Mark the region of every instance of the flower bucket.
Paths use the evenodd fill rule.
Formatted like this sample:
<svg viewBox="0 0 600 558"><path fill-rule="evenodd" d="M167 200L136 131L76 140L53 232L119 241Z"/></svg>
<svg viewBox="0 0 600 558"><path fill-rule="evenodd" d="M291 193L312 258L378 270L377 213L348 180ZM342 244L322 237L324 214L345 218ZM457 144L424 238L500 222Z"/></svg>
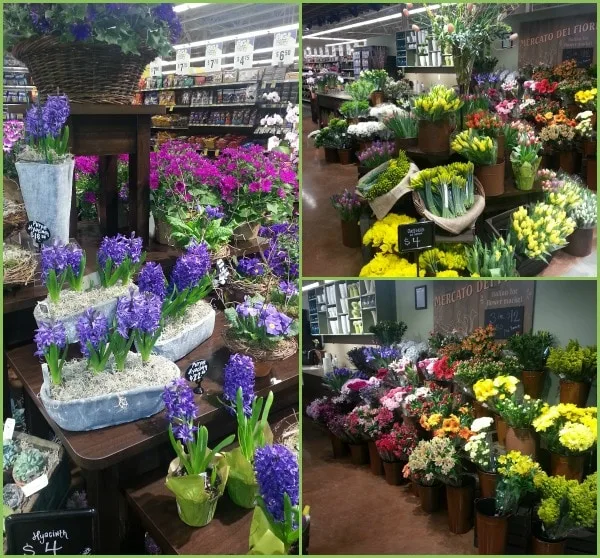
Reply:
<svg viewBox="0 0 600 558"><path fill-rule="evenodd" d="M576 153L573 151L561 151L559 154L559 168L568 174L576 174Z"/></svg>
<svg viewBox="0 0 600 558"><path fill-rule="evenodd" d="M325 159L326 163L339 163L339 157L338 150L335 148L324 147Z"/></svg>
<svg viewBox="0 0 600 558"><path fill-rule="evenodd" d="M373 475L379 476L384 474L384 469L383 462L378 452L374 441L370 440L369 439L368 444L369 458L370 470Z"/></svg>
<svg viewBox="0 0 600 558"><path fill-rule="evenodd" d="M49 230L51 235L45 244L52 244L55 240L66 245L69 241L70 218L73 181L74 159L57 164L51 164L28 162L19 162L15 164L19 177L19 182L24 202L28 220L43 223Z"/></svg>
<svg viewBox="0 0 600 558"><path fill-rule="evenodd" d="M497 480L499 474L486 472L478 468L477 472L479 480L479 484L480 492L482 498L495 498Z"/></svg>
<svg viewBox="0 0 600 558"><path fill-rule="evenodd" d="M42 370L44 379L40 392L40 398L50 418L63 429L69 431L88 431L135 421L144 418L155 415L165 407L162 398L164 386L142 387L115 393L66 401L59 401L52 398L50 390L50 378L47 365L43 363ZM164 367L171 367L173 379L179 378L181 373L178 367L164 358Z"/></svg>
<svg viewBox="0 0 600 558"><path fill-rule="evenodd" d="M382 461L385 477L386 482L391 485L395 485L396 486L404 484L405 480L403 474L403 468L407 462L403 461L398 461L392 462Z"/></svg>
<svg viewBox="0 0 600 558"><path fill-rule="evenodd" d="M495 426L497 437L498 444L505 447L506 442L507 424L501 416L495 414L494 417Z"/></svg>
<svg viewBox="0 0 600 558"><path fill-rule="evenodd" d="M398 154L400 150L407 150L416 147L418 144L418 137L412 137L410 138L395 138L395 145L396 151Z"/></svg>
<svg viewBox="0 0 600 558"><path fill-rule="evenodd" d="M497 146L497 161L498 163L505 159L504 153L505 151L505 137L504 133L499 133L498 137L496 138Z"/></svg>
<svg viewBox="0 0 600 558"><path fill-rule="evenodd" d="M366 443L362 443L358 444L349 444L351 459L352 464L359 466L365 465L369 465L369 452L368 447Z"/></svg>
<svg viewBox="0 0 600 558"><path fill-rule="evenodd" d="M416 482L417 481L411 480L410 486L410 490L413 495L418 498L420 498L419 484Z"/></svg>
<svg viewBox="0 0 600 558"><path fill-rule="evenodd" d="M584 140L582 145L583 155L586 157L594 157L596 156L597 148L597 142L595 141L588 140Z"/></svg>
<svg viewBox="0 0 600 558"><path fill-rule="evenodd" d="M329 434L332 446L333 456L335 459L339 459L348 456L350 450L348 444L330 432Z"/></svg>
<svg viewBox="0 0 600 558"><path fill-rule="evenodd" d="M426 486L419 483L419 495L421 506L424 512L431 513L436 512L440 507L440 501L442 485L440 484L435 484L432 486Z"/></svg>
<svg viewBox="0 0 600 558"><path fill-rule="evenodd" d="M502 161L493 165L475 165L475 175L481 183L484 189L486 197L493 197L501 195L504 193L504 184L505 162Z"/></svg>
<svg viewBox="0 0 600 558"><path fill-rule="evenodd" d="M493 418L494 415L490 409L486 407L484 407L482 403L474 399L473 404L473 410L475 418L481 418L486 417Z"/></svg>
<svg viewBox="0 0 600 558"><path fill-rule="evenodd" d="M373 106L378 106L384 103L384 95L382 91L373 91L371 94L371 102Z"/></svg>
<svg viewBox="0 0 600 558"><path fill-rule="evenodd" d="M241 507L248 509L252 509L256 504L256 498L258 487L257 483L249 484L237 478L233 477L230 472L227 484L227 491L232 502Z"/></svg>
<svg viewBox="0 0 600 558"><path fill-rule="evenodd" d="M571 403L576 405L579 407L586 407L586 405L590 389L590 384L586 382L576 382L560 379L560 403Z"/></svg>
<svg viewBox="0 0 600 558"><path fill-rule="evenodd" d="M532 166L528 163L520 164L512 162L512 168L513 170L515 187L519 190L526 191L532 190L536 178L536 174L541 162L541 157L538 157Z"/></svg>
<svg viewBox="0 0 600 558"><path fill-rule="evenodd" d="M155 238L156 242L161 245L175 247L176 243L171 238L173 230L171 225L166 221L162 219L157 219L155 229L156 227L156 231Z"/></svg>
<svg viewBox="0 0 600 558"><path fill-rule="evenodd" d="M469 531L473 525L474 478L470 476L463 477L463 485L457 487L446 484L446 491L448 511L448 523L450 532L457 534L463 534Z"/></svg>
<svg viewBox="0 0 600 558"><path fill-rule="evenodd" d="M567 538L555 539L551 539L545 536L541 532L541 525L536 528L535 526L531 538L531 550L534 555L565 555Z"/></svg>
<svg viewBox="0 0 600 558"><path fill-rule="evenodd" d="M476 517L476 525L478 545L478 553L481 555L502 555L506 553L506 548L508 529L508 516L497 516L495 508L495 499L491 498L483 498L475 501Z"/></svg>
<svg viewBox="0 0 600 558"><path fill-rule="evenodd" d="M588 158L586 162L586 184L591 190L596 191L597 189L597 160L594 158Z"/></svg>
<svg viewBox="0 0 600 558"><path fill-rule="evenodd" d="M595 228L576 228L573 233L567 237L568 244L563 249L564 252L573 256L580 257L584 257L590 255L593 249L593 239Z"/></svg>
<svg viewBox="0 0 600 558"><path fill-rule="evenodd" d="M450 128L449 120L445 120L434 122L424 120L420 120L418 131L418 147L423 153L432 154L449 152Z"/></svg>
<svg viewBox="0 0 600 558"><path fill-rule="evenodd" d="M183 331L175 336L165 340L158 339L153 349L153 353L161 356L173 362L176 362L188 354L205 341L210 338L213 333L215 325L216 311L211 307L209 313L200 320L194 323L188 323Z"/></svg>
<svg viewBox="0 0 600 558"><path fill-rule="evenodd" d="M524 394L529 395L534 399L539 399L544 385L545 375L545 371L538 371L522 370L521 379L523 386Z"/></svg>
<svg viewBox="0 0 600 558"><path fill-rule="evenodd" d="M182 498L176 497L177 506L179 517L185 524L194 527L203 527L209 524L214 517L219 498L218 496L201 504L197 504L195 501Z"/></svg>
<svg viewBox="0 0 600 558"><path fill-rule="evenodd" d="M568 480L576 480L580 483L583 479L586 459L588 455L578 455L566 456L551 452L551 476L563 476Z"/></svg>
<svg viewBox="0 0 600 558"><path fill-rule="evenodd" d="M352 164L352 150L348 148L349 149L338 149L338 156L339 160L342 165L348 165Z"/></svg>
<svg viewBox="0 0 600 558"><path fill-rule="evenodd" d="M509 426L506 435L506 448L507 452L514 451L520 451L523 455L527 455L535 460L537 453L537 443L534 432L528 428L514 428Z"/></svg>
<svg viewBox="0 0 600 558"><path fill-rule="evenodd" d="M345 221L341 220L342 239L342 243L345 247L352 248L360 248L362 244L361 234L359 224L353 221Z"/></svg>

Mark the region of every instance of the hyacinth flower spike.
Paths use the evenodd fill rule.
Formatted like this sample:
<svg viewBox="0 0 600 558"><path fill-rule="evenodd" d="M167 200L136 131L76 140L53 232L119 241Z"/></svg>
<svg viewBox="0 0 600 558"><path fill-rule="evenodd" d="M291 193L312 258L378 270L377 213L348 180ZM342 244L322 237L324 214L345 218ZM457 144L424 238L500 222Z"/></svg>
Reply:
<svg viewBox="0 0 600 558"><path fill-rule="evenodd" d="M135 238L135 233L132 233L130 237L126 237L118 233L115 237L104 237L100 245L97 258L98 264L98 271L100 278L101 285L106 288L116 285L120 279L123 284L127 284L139 270L145 260L146 256L145 252L142 252L142 238Z"/></svg>
<svg viewBox="0 0 600 558"><path fill-rule="evenodd" d="M43 246L41 255L42 279L48 291L48 296L53 303L58 303L60 299L60 294L64 285L68 282L71 288L76 291L82 291L82 284L86 262L85 252L76 246L72 245L62 245L56 242L51 246Z"/></svg>
<svg viewBox="0 0 600 558"><path fill-rule="evenodd" d="M59 321L52 323L42 322L37 330L34 338L37 348L35 355L44 358L49 370L52 383L56 385L60 385L62 381L62 370L67 357L68 346L64 324Z"/></svg>
<svg viewBox="0 0 600 558"><path fill-rule="evenodd" d="M88 359L88 367L95 373L99 373L105 370L107 363L112 351L109 341L109 331L108 320L103 314L96 312L93 308L89 308L77 322L76 328L79 339L80 347L82 354Z"/></svg>

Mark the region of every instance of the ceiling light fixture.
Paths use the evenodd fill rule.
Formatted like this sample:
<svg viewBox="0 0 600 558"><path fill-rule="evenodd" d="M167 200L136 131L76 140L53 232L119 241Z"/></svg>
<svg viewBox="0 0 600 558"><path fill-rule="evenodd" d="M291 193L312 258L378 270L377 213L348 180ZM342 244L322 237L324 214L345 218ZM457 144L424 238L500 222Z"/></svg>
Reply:
<svg viewBox="0 0 600 558"><path fill-rule="evenodd" d="M208 3L199 3L195 4L191 3L185 3L183 4L179 4L173 7L173 11L177 13L184 12L189 10L206 6L211 5Z"/></svg>

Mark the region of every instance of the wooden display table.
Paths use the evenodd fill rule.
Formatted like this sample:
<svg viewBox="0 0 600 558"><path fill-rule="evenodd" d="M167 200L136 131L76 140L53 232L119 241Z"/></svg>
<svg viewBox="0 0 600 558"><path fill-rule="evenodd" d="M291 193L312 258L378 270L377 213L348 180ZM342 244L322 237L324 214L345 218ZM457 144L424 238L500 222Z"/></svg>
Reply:
<svg viewBox="0 0 600 558"><path fill-rule="evenodd" d="M120 549L120 494L129 477L138 475L135 465L145 465L142 453L152 450L149 454L159 452L161 445L168 445L167 422L163 412L146 419L103 429L86 432L72 432L61 429L49 417L38 396L42 383L41 367L38 357L34 356L35 346L31 344L9 351L5 357L24 387L26 411L33 431L37 421L44 420L55 432L70 457L81 469L86 478L89 503L98 510L99 522L100 554L118 553ZM176 364L184 372L191 362L200 359L206 359L209 365L207 376L203 382L205 395L195 397L199 407L199 423L207 425L213 441L235 431L235 419L216 398L222 394L222 370L229 357L229 350L224 346L222 336L225 325L224 315L219 310L213 336ZM274 413L283 407L297 404L298 394L298 354L280 362L270 376L256 379L256 392L258 396L266 395L270 389L275 393Z"/></svg>
<svg viewBox="0 0 600 558"><path fill-rule="evenodd" d="M326 125L330 117L330 113L338 113L340 107L344 102L352 100L352 97L343 92L339 92L321 93L317 92L316 94L317 102L317 121L321 126Z"/></svg>
<svg viewBox="0 0 600 558"><path fill-rule="evenodd" d="M82 104L73 103L70 107L70 116L68 122L70 130L70 146L72 155L99 155L99 180L100 184L99 207L99 216L103 231L106 235L111 236L117 234L118 218L118 192L117 177L118 155L129 154L129 229L144 239L144 246L148 246L149 236L150 196L149 189L151 116L166 113L166 107L156 105L150 106L132 105ZM77 236L77 207L75 185L74 181L71 208L71 236Z"/></svg>

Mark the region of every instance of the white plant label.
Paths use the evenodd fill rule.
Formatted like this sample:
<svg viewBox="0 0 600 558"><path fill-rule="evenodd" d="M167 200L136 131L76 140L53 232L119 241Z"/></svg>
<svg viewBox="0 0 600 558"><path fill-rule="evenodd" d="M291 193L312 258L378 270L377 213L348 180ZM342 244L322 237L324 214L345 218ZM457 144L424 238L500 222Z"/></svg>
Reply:
<svg viewBox="0 0 600 558"><path fill-rule="evenodd" d="M208 72L221 72L221 64L223 44L222 41L218 43L211 43L206 46L205 57L205 70Z"/></svg>
<svg viewBox="0 0 600 558"><path fill-rule="evenodd" d="M3 432L3 440L12 440L14 432L15 426L15 419L11 418L7 418L5 421Z"/></svg>
<svg viewBox="0 0 600 558"><path fill-rule="evenodd" d="M244 69L253 67L254 38L250 38L248 39L239 39L235 41L234 62L234 69Z"/></svg>
<svg viewBox="0 0 600 558"><path fill-rule="evenodd" d="M275 66L281 65L288 66L293 63L295 50L297 31L276 32L274 35L272 57L272 65Z"/></svg>
<svg viewBox="0 0 600 558"><path fill-rule="evenodd" d="M44 474L39 477L23 486L22 490L26 498L32 495L48 486L49 482L47 474Z"/></svg>
<svg viewBox="0 0 600 558"><path fill-rule="evenodd" d="M178 49L176 53L176 75L187 75L190 69L190 65L191 49Z"/></svg>
<svg viewBox="0 0 600 558"><path fill-rule="evenodd" d="M161 77L162 75L162 61L161 57L157 57L154 61L150 63L150 76L153 77Z"/></svg>

